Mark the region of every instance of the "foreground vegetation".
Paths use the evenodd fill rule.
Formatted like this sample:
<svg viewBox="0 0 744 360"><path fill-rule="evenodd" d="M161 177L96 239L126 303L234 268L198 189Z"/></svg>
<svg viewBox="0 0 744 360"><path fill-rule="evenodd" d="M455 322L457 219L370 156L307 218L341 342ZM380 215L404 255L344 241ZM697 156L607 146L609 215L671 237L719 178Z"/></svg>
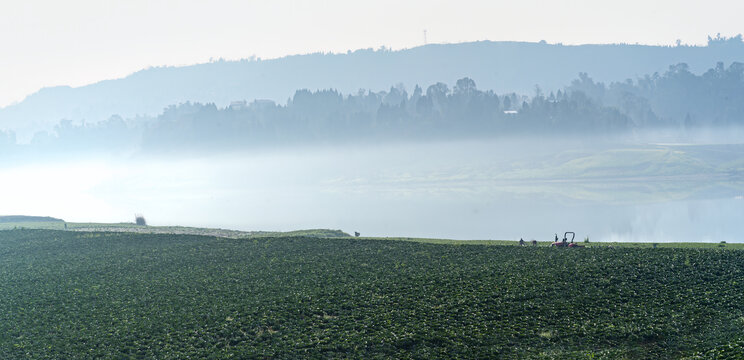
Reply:
<svg viewBox="0 0 744 360"><path fill-rule="evenodd" d="M744 328L744 252L738 250L598 247L579 249L536 247L431 244L418 242L344 238L337 239L300 237L236 239L184 235L34 230L0 231L0 358L257 358L340 357L451 358L455 357L556 358L665 358L734 356Z"/></svg>

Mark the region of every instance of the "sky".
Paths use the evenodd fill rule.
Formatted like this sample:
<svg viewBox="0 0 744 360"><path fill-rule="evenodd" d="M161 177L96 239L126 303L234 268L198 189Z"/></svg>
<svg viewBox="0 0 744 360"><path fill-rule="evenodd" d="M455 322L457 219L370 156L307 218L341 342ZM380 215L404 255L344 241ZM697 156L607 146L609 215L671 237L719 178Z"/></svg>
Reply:
<svg viewBox="0 0 744 360"><path fill-rule="evenodd" d="M61 85L80 86L107 79L120 78L149 66L188 65L222 58L230 60L256 56L264 59L314 52L344 52L357 49L386 47L396 50L424 45L424 29L428 43L451 43L482 40L503 41L541 41L568 44L607 43L674 44L678 39L687 44L705 44L708 35L732 36L744 32L741 16L744 11L744 2L737 0L690 1L686 0L634 0L612 1L585 0L541 1L534 0L506 1L370 0L258 1L214 0L210 1L130 0L79 0L57 1L0 1L0 106L7 106L44 87Z"/></svg>

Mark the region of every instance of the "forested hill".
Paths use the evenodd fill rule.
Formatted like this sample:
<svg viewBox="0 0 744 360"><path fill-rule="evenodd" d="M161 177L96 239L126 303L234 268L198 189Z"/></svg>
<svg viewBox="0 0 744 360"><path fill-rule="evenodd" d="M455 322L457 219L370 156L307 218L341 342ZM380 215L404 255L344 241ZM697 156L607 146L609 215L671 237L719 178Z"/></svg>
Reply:
<svg viewBox="0 0 744 360"><path fill-rule="evenodd" d="M259 147L348 142L412 141L473 138L496 138L517 135L588 135L604 137L627 136L662 130L678 135L673 141L687 141L680 138L701 130L719 129L729 134L744 127L744 63L734 63L728 66L719 63L700 75L693 74L686 64L671 65L663 74L646 75L637 80L607 83L597 82L584 73L560 91L546 93L538 89L532 97L513 93L499 94L491 90L480 90L473 79L463 78L450 85L439 82L424 88L417 86L409 92L401 86L394 86L385 91L361 91L351 94L343 94L335 90L298 90L284 105L267 100L233 103L227 107L190 102L169 106L157 117L128 120L116 116L102 122L76 124L68 120L59 123L52 132L37 133L28 145L16 145L13 133L0 133L0 147L6 153L56 154L79 151L146 151L221 150Z"/></svg>
<svg viewBox="0 0 744 360"><path fill-rule="evenodd" d="M500 93L511 92L533 94L536 84L546 92L558 90L567 84L581 72L589 73L595 80L605 82L635 79L644 75L664 72L670 64L687 63L691 72L699 74L717 62L730 63L744 60L744 47L741 36L730 38L712 38L706 46L592 45L568 46L557 44L489 41L455 44L434 44L398 51L366 49L342 54L314 54L291 56L271 60L249 59L234 61L219 60L211 63L180 67L156 67L140 71L122 79L104 81L80 88L59 87L43 89L17 104L0 109L0 129L13 129L21 138L29 138L36 131L50 127L63 119L93 123L106 119L115 114L125 118L141 115L156 115L169 105L187 102L213 103L222 108L235 100L269 99L282 104L298 89L335 89L341 93L356 93L360 89L379 91L387 89L392 84L403 84L409 91L417 85L425 86L439 82L451 84L464 77L477 79L479 87Z"/></svg>

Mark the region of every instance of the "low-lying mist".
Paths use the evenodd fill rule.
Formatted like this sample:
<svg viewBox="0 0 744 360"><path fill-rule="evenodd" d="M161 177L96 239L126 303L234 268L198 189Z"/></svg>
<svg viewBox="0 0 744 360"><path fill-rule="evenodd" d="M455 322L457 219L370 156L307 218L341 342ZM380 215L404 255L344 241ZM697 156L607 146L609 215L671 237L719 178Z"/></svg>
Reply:
<svg viewBox="0 0 744 360"><path fill-rule="evenodd" d="M744 186L742 179L744 145L704 144L669 145L592 142L584 138L525 139L302 147L273 150L207 154L189 157L138 155L122 157L56 159L0 168L0 187L9 190L0 204L0 214L48 215L74 222L132 222L134 213L143 213L151 225L175 225L253 230L292 230L306 228L329 228L361 232L363 236L424 237L463 239L526 239L549 240L557 233L576 231L579 242L588 236L591 241L718 241L741 242Z"/></svg>

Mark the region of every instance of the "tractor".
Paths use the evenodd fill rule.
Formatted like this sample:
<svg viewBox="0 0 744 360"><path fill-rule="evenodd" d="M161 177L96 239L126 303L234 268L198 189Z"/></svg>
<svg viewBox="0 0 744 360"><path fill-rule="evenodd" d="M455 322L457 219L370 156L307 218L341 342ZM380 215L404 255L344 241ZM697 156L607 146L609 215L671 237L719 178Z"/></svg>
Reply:
<svg viewBox="0 0 744 360"><path fill-rule="evenodd" d="M572 248L577 247L579 248L584 246L577 244L579 243L574 243L575 236L575 232L565 232L564 234L564 238L560 241L558 241L558 237L556 233L555 238L555 242L551 243L551 247L565 247ZM570 242L567 238L568 233L572 235Z"/></svg>

